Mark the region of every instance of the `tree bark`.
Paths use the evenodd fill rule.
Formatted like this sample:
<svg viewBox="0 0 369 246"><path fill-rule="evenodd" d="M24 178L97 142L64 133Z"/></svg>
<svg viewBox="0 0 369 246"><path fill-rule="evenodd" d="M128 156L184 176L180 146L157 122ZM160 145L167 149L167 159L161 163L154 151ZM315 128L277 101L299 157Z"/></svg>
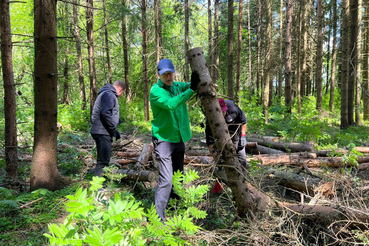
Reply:
<svg viewBox="0 0 369 246"><path fill-rule="evenodd" d="M242 27L243 19L242 21L243 4L243 0L239 0L239 4L238 23L238 35L237 54L237 58L236 77L236 93L235 102L238 104L240 104L241 81L241 61L242 41Z"/></svg>
<svg viewBox="0 0 369 246"><path fill-rule="evenodd" d="M69 47L67 47L65 51L64 62L63 77L64 81L63 92L63 98L62 103L68 105L69 103L69 62L68 58L69 52Z"/></svg>
<svg viewBox="0 0 369 246"><path fill-rule="evenodd" d="M363 85L363 117L364 121L369 119L369 69L368 65L369 57L369 4L367 1L365 4L364 27L363 55L363 67L362 71Z"/></svg>
<svg viewBox="0 0 369 246"><path fill-rule="evenodd" d="M149 94L148 76L147 59L148 56L147 51L147 39L146 18L146 0L142 0L141 4L142 18L142 51L143 75L144 95L144 104L145 120L148 121L150 120L150 115Z"/></svg>
<svg viewBox="0 0 369 246"><path fill-rule="evenodd" d="M286 61L285 70L285 104L287 108L287 114L291 114L292 109L291 90L291 60L292 42L292 38L291 34L292 28L292 24L293 4L292 6L293 1L291 0L287 0L286 3L286 52L285 63Z"/></svg>
<svg viewBox="0 0 369 246"><path fill-rule="evenodd" d="M362 0L357 0L357 8L358 10L356 26L356 49L354 53L356 56L355 55L356 67L355 65L356 70L355 72L356 82L355 89L356 87L355 102L355 121L357 125L362 125L361 118L361 82L358 78L360 78L361 72L362 52L361 54L362 49L361 45L362 41L362 32L361 28L362 24Z"/></svg>
<svg viewBox="0 0 369 246"><path fill-rule="evenodd" d="M187 55L188 55L192 71L197 71L200 76L200 82L197 89L203 106L205 111L206 117L210 125L211 130L216 141L216 147L220 150L225 161L225 170L228 177L232 177L229 182L229 185L232 191L236 203L238 215L241 217L246 217L248 210L256 211L255 205L246 184L240 164L233 144L230 140L230 136L218 102L218 96L212 85L211 78L207 68L206 61L201 48L190 49Z"/></svg>
<svg viewBox="0 0 369 246"><path fill-rule="evenodd" d="M94 48L94 44L93 19L93 0L85 0L86 6L85 5L86 19L86 29L87 35L88 53L89 69L90 91L90 115L92 115L92 112L95 101L96 100L98 91L97 90L97 82L95 64Z"/></svg>
<svg viewBox="0 0 369 246"><path fill-rule="evenodd" d="M227 94L233 101L234 97L234 91L233 70L233 24L234 0L228 0L228 36L227 34L228 40L228 51L227 55L228 59L227 68Z"/></svg>
<svg viewBox="0 0 369 246"><path fill-rule="evenodd" d="M104 23L104 28L105 42L105 46L107 58L107 65L106 63L108 70L108 81L111 85L112 83L112 74L111 63L109 45L108 26L108 22L106 12L106 0L103 0L103 5Z"/></svg>
<svg viewBox="0 0 369 246"><path fill-rule="evenodd" d="M250 1L252 0L248 0L247 10L248 16L248 74L249 92L249 100L251 101L253 93L252 92L254 88L253 88L252 69L252 59L251 40L251 29L250 10Z"/></svg>
<svg viewBox="0 0 369 246"><path fill-rule="evenodd" d="M212 77L212 81L215 85L219 77L219 4L220 0L214 0L214 13L215 11L214 18L214 43L213 47L214 51L213 56L213 67L212 65L213 72L211 73Z"/></svg>
<svg viewBox="0 0 369 246"><path fill-rule="evenodd" d="M283 77L282 72L283 74L283 61L282 57L283 49L283 0L280 0L280 4L279 15L280 15L279 22L280 20L279 27L279 54L278 79L278 90L277 88L278 93L278 97L281 98L282 96L282 91ZM280 101L279 99L279 105L281 102Z"/></svg>
<svg viewBox="0 0 369 246"><path fill-rule="evenodd" d="M213 47L212 42L213 38L212 25L212 9L211 0L209 0L207 1L208 5L208 64L212 65L213 61ZM209 70L211 77L212 75L213 69L209 68L211 69Z"/></svg>
<svg viewBox="0 0 369 246"><path fill-rule="evenodd" d="M310 152L314 152L316 151L313 145L309 143L282 143L268 140L264 139L253 138L249 138L249 141L256 142L260 145L266 146L268 147L270 146L276 149L278 149L287 152L287 151L298 152L305 152L303 151Z"/></svg>
<svg viewBox="0 0 369 246"><path fill-rule="evenodd" d="M57 169L57 77L57 37L56 6L57 1L53 0L35 0L34 7L35 57L34 74L35 112L34 135L34 144L30 178L30 187L31 191L41 188L52 190L60 189L64 187L59 181L62 180L60 174Z"/></svg>
<svg viewBox="0 0 369 246"><path fill-rule="evenodd" d="M161 0L154 0L154 4L155 24L155 35L156 55L156 64L160 63L159 62L162 58L162 23L161 19L162 17L161 4ZM156 78L159 79L159 75L160 74L156 73Z"/></svg>
<svg viewBox="0 0 369 246"><path fill-rule="evenodd" d="M185 22L185 43L185 53L186 55L189 49L189 11L189 2L188 0L184 0L184 4ZM184 81L189 81L189 71L188 58L189 57L185 56L184 75Z"/></svg>
<svg viewBox="0 0 369 246"><path fill-rule="evenodd" d="M341 13L342 14L341 21L341 62L340 78L341 88L341 115L340 120L341 118L340 127L342 128L346 128L349 126L348 111L348 68L349 52L348 48L349 44L348 38L349 30L349 0L342 0L341 4L342 8Z"/></svg>
<svg viewBox="0 0 369 246"><path fill-rule="evenodd" d="M313 167L320 167L324 166L336 168L346 166L355 166L355 163L345 163L342 159L342 157L318 157L308 158L300 153L301 154L283 155L279 154L275 155L255 155L249 159L259 162L262 166L277 165L285 165ZM369 157L358 157L357 162L360 164L369 162ZM314 153L309 153L312 154Z"/></svg>
<svg viewBox="0 0 369 246"><path fill-rule="evenodd" d="M333 0L332 6L333 8L333 35L332 54L332 64L331 69L330 88L330 96L329 107L331 112L333 112L334 108L334 103L335 85L336 65L337 47L336 49L337 43L337 0Z"/></svg>
<svg viewBox="0 0 369 246"><path fill-rule="evenodd" d="M84 81L83 68L82 58L81 41L80 30L78 22L78 12L77 8L78 0L73 0L73 19L75 31L74 29L74 35L76 42L77 63L78 69L78 78L80 89L80 94L82 102L82 106L81 109L84 110L86 109L86 94Z"/></svg>
<svg viewBox="0 0 369 246"><path fill-rule="evenodd" d="M12 46L11 30L9 1L5 0L0 0L0 23L1 45L1 60L3 76L5 119L5 152L6 166L5 168L7 177L14 180L17 179L18 173L18 159L17 146L18 148L17 135L16 110L17 105L16 102L16 97L14 77L12 53Z"/></svg>
<svg viewBox="0 0 369 246"><path fill-rule="evenodd" d="M317 54L316 75L316 94L317 92L316 99L317 97L316 106L317 110L322 110L322 78L323 58L323 37L324 39L323 30L323 4L322 0L318 0L317 3L317 10L318 28L317 33L318 31L317 50Z"/></svg>
<svg viewBox="0 0 369 246"><path fill-rule="evenodd" d="M269 114L270 101L271 95L270 88L271 90L270 85L272 66L271 54L273 49L272 30L272 15L271 2L270 0L266 0L265 2L266 16L266 29L265 56L265 67L266 67L264 80L263 81L263 89L262 87L263 95L262 99L263 101L263 112L266 125L268 122Z"/></svg>
<svg viewBox="0 0 369 246"><path fill-rule="evenodd" d="M151 171L144 170L140 171L135 170L119 169L118 172L119 173L128 175L122 179L127 179L137 181L141 181L141 182L145 181L154 182L158 180L158 176L155 172Z"/></svg>
<svg viewBox="0 0 369 246"><path fill-rule="evenodd" d="M129 72L128 55L128 51L127 32L127 23L126 10L127 12L126 0L122 0L122 4L124 8L125 8L123 12L122 29L123 49L124 69L124 75L126 87L126 96L127 102L129 102L131 98L130 84L129 77ZM159 1L161 0L157 0Z"/></svg>

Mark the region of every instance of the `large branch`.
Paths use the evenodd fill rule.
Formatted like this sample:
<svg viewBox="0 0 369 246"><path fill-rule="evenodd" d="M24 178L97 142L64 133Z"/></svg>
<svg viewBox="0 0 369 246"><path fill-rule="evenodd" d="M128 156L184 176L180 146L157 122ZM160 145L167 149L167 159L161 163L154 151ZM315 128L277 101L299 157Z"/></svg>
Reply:
<svg viewBox="0 0 369 246"><path fill-rule="evenodd" d="M248 210L255 210L255 205L242 174L241 166L234 146L231 140L218 100L218 95L214 88L216 86L212 83L212 79L209 72L203 52L201 48L196 48L189 50L187 54L192 71L197 71L200 76L200 82L197 88L198 93L208 121L215 140L216 149L220 150L226 165L225 170L228 177L232 177L229 181L229 186L231 189L236 203L238 215L241 217L246 217Z"/></svg>

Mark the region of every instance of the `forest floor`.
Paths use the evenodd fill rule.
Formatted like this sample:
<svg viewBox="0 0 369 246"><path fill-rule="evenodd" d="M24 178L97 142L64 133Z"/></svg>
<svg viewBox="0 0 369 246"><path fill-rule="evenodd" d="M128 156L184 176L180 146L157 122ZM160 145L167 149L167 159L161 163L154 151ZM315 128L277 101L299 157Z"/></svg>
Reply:
<svg viewBox="0 0 369 246"><path fill-rule="evenodd" d="M213 193L212 189L218 177L214 175L214 166L208 165L196 165L190 163L185 165L185 171L191 169L197 171L200 176L198 183L208 184L210 188L203 202L198 206L207 213L207 218L195 220L196 224L202 228L192 239L193 245L356 245L369 243L369 224L350 216L333 222L329 220L324 221L321 217L311 216L294 212L286 208L270 208L266 212L252 213L246 218L238 218L235 202L230 189L222 182L223 188L220 193ZM48 232L47 223L61 223L67 214L64 205L67 200L65 196L75 192L78 186L87 186L92 177L91 170L94 166L96 157L93 139L87 133L65 133L61 132L59 136L58 151L58 169L63 175L71 177L73 182L70 186L58 191L52 192L40 191L29 193L29 187L30 153L20 153L19 172L19 181L14 183L6 180L2 170L0 174L0 197L3 201L12 201L16 203L12 210L10 202L7 207L2 204L0 208L0 245L48 245L48 240L43 234ZM369 195L369 169L361 170L350 167L330 168L324 166L320 168L311 168L314 178L319 178L319 184L334 182L334 190L326 196L318 197L319 202L313 204L334 207L343 207L362 211L368 215ZM287 166L282 165L261 167L256 163L248 161L251 166L246 175L246 180L260 191L266 194L274 201L298 204L307 204L313 200L316 194L308 194L285 186L282 180L273 175L271 169L304 176L308 176L301 167ZM138 182L130 180L124 180L115 183L115 188L132 192L136 200L140 201L148 208L153 204L156 182ZM151 136L148 132L137 134L123 133L118 145L114 145L112 158L113 162L123 158L117 156L117 152L123 152L127 149L141 151L144 145L151 143ZM186 145L186 150L206 151L208 149L200 142L204 137L200 134L196 134ZM157 172L151 159L145 166L146 170ZM134 169L135 160L131 163L121 164L121 169ZM254 155L248 153L248 159Z"/></svg>

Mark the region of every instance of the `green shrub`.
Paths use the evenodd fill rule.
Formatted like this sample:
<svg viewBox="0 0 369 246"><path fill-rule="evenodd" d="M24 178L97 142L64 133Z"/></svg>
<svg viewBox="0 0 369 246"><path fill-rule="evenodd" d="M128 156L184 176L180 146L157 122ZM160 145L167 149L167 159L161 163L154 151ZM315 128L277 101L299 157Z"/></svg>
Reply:
<svg viewBox="0 0 369 246"><path fill-rule="evenodd" d="M133 196L129 192L119 193L115 193L108 201L100 199L102 184L105 178L93 177L91 185L88 189L79 188L74 195L66 196L69 200L66 204L66 210L70 213L65 220L63 224L48 224L49 233L43 234L50 239L50 245L80 245L84 244L93 245L187 245L191 244L184 239L193 234L200 228L192 222L193 218L203 218L206 214L194 207L195 203L201 200L203 195L207 192L208 186L189 186L187 191L176 191L183 196L184 203L182 213L179 215L168 216L166 223L161 222L153 205L145 212L140 202L137 202ZM174 179L175 187L179 188L182 187L180 183L187 184L199 176L194 172L190 171L187 175L177 173ZM105 195L109 194L109 190ZM184 206L188 206L186 210Z"/></svg>

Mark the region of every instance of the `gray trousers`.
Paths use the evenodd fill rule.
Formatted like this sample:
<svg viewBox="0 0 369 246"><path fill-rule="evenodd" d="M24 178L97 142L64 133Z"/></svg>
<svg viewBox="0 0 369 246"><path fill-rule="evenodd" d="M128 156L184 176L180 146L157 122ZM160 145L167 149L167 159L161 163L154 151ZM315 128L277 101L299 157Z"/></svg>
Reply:
<svg viewBox="0 0 369 246"><path fill-rule="evenodd" d="M172 183L173 174L179 170L183 173L183 168L185 149L185 145L182 141L178 143L173 143L157 139L153 137L152 141L154 146L154 151L156 155L159 172L159 179L157 188L155 194L155 205L157 213L163 222L166 220L165 210L171 196L171 194L174 195L172 191L173 181Z"/></svg>

